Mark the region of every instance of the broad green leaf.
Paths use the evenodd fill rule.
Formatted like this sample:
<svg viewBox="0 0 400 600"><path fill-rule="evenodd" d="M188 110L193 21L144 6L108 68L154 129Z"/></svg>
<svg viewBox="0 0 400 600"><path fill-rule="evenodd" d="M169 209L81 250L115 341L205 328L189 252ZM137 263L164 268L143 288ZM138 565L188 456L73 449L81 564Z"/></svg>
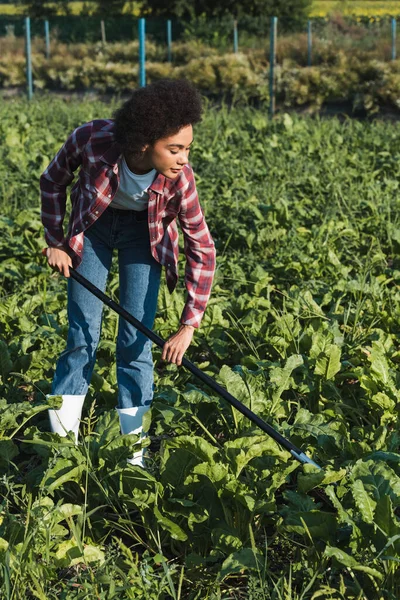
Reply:
<svg viewBox="0 0 400 600"><path fill-rule="evenodd" d="M326 380L330 380L339 372L341 368L341 364L340 360L341 356L341 349L336 345L332 344L326 348L322 355L317 358L315 369L314 371L315 375L319 375Z"/></svg>
<svg viewBox="0 0 400 600"><path fill-rule="evenodd" d="M170 449L177 448L185 450L202 462L205 461L211 463L211 464L215 462L216 455L218 454L218 449L205 439L197 436L181 436L168 440L166 446Z"/></svg>
<svg viewBox="0 0 400 600"><path fill-rule="evenodd" d="M105 562L105 554L103 550L98 546L93 545L89 544L84 546L84 551L83 553L85 562L90 563L97 563L101 565Z"/></svg>
<svg viewBox="0 0 400 600"><path fill-rule="evenodd" d="M356 570L362 571L380 580L384 579L384 575L375 569L361 564L354 558L342 550L338 548L334 547L328 545L325 549L324 555L330 558L334 558L342 565L349 568Z"/></svg>
<svg viewBox="0 0 400 600"><path fill-rule="evenodd" d="M83 511L82 506L74 504L69 503L65 503L58 507L57 510L60 514L61 518L65 519L82 514Z"/></svg>
<svg viewBox="0 0 400 600"><path fill-rule="evenodd" d="M368 359L371 364L371 371L375 377L377 381L385 385L389 383L390 379L389 366L385 355L386 353L384 348L380 342L376 342L374 341L372 345L372 349Z"/></svg>
<svg viewBox="0 0 400 600"><path fill-rule="evenodd" d="M15 444L11 439L6 439L2 438L4 439L0 439L0 465L6 465L14 459L19 453L18 447Z"/></svg>
<svg viewBox="0 0 400 600"><path fill-rule="evenodd" d="M303 364L303 357L300 355L293 355L288 358L284 367L282 368L276 367L271 370L270 377L270 381L275 384L277 388L273 395L273 400L276 401L280 398L283 392L287 390L291 387L291 377L292 373L295 369Z"/></svg>
<svg viewBox="0 0 400 600"><path fill-rule="evenodd" d="M391 498L387 495L381 497L376 506L375 515L375 523L379 530L385 534L386 538L392 538L400 536L400 522L393 510L393 506ZM397 548L400 552L400 543L398 543Z"/></svg>
<svg viewBox="0 0 400 600"><path fill-rule="evenodd" d="M55 564L59 567L69 567L84 561L81 551L76 543L76 540L70 539L60 543L55 554Z"/></svg>
<svg viewBox="0 0 400 600"><path fill-rule="evenodd" d="M222 463L218 463L210 464L205 462L194 466L192 471L194 474L198 474L206 476L213 484L217 484L219 488L226 478L228 474L228 466Z"/></svg>
<svg viewBox="0 0 400 600"><path fill-rule="evenodd" d="M385 496L390 496L395 506L400 506L400 478L389 465L382 462L375 462L371 460L364 461L359 459L351 471L351 478L354 480L361 479L365 489L374 500L376 501Z"/></svg>
<svg viewBox="0 0 400 600"><path fill-rule="evenodd" d="M324 471L321 469L314 472L305 474L299 473L298 478L298 488L299 492L306 493L312 489L318 486L323 482L324 478Z"/></svg>
<svg viewBox="0 0 400 600"><path fill-rule="evenodd" d="M306 535L310 534L313 539L326 541L335 538L337 525L335 516L334 514L315 510L314 511L293 513L286 516L283 526L286 531L295 533L301 535Z"/></svg>
<svg viewBox="0 0 400 600"><path fill-rule="evenodd" d="M266 456L270 456L278 458L286 463L290 457L289 453L281 448L273 439L263 436L252 435L252 436L239 437L234 440L226 442L224 446L224 450L231 464L233 471L237 477L245 466L255 458Z"/></svg>
<svg viewBox="0 0 400 600"><path fill-rule="evenodd" d="M161 514L160 510L155 506L154 509L154 514L157 520L157 522L161 527L163 529L169 533L173 539L184 541L188 539L187 535L179 525L170 519Z"/></svg>
<svg viewBox="0 0 400 600"><path fill-rule="evenodd" d="M264 559L261 553L254 553L251 548L242 548L242 549L230 555L223 563L218 575L218 580L221 581L225 579L229 575L240 573L247 571L260 570L262 567Z"/></svg>
<svg viewBox="0 0 400 600"><path fill-rule="evenodd" d="M243 545L239 534L236 530L224 529L219 527L215 528L211 531L211 538L213 547L222 551L226 554L229 554L239 550Z"/></svg>
<svg viewBox="0 0 400 600"><path fill-rule="evenodd" d="M219 373L219 378L222 384L227 390L231 394L235 397L241 402L247 406L249 406L249 395L248 390L244 381L240 375L236 372L232 371L229 367L225 365L222 368ZM234 409L236 413L236 419L238 423L244 418L242 414Z"/></svg>
<svg viewBox="0 0 400 600"><path fill-rule="evenodd" d="M352 492L356 505L360 512L364 521L367 523L373 523L376 504L375 500L369 496L364 487L363 483L361 479L357 479L351 484Z"/></svg>
<svg viewBox="0 0 400 600"><path fill-rule="evenodd" d="M7 344L2 340L0 340L0 376L4 379L6 378L12 369L12 363L10 355Z"/></svg>
<svg viewBox="0 0 400 600"><path fill-rule="evenodd" d="M386 394L382 392L378 392L378 393L373 395L370 401L374 404L373 405L386 411L393 411L396 405L396 402Z"/></svg>

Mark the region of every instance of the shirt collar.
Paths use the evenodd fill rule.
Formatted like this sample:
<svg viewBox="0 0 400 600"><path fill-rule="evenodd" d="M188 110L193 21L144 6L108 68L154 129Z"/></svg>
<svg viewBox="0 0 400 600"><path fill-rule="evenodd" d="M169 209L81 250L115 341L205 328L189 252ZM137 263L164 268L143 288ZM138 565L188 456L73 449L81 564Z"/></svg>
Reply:
<svg viewBox="0 0 400 600"><path fill-rule="evenodd" d="M159 194L163 194L164 192L164 188L166 187L166 183L167 179L165 176L160 173L159 172L151 185L150 184L150 189L155 192Z"/></svg>

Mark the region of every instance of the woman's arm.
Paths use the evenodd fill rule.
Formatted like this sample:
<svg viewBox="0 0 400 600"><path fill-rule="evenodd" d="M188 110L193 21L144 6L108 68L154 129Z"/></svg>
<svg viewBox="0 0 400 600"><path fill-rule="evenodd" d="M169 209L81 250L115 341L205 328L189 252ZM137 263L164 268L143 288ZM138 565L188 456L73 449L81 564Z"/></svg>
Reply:
<svg viewBox="0 0 400 600"><path fill-rule="evenodd" d="M41 208L41 219L45 229L45 238L48 246L56 248L65 248L64 243L64 234L62 226L65 214L66 207L67 187L73 180L74 176L74 172L82 163L82 152L90 137L92 129L92 123L87 123L75 129L53 159L40 178Z"/></svg>
<svg viewBox="0 0 400 600"><path fill-rule="evenodd" d="M189 166L186 176L188 180L188 184L183 194L180 211L178 217L184 237L184 250L186 259L185 272L185 284L187 291L187 298L180 323L198 328L209 300L216 263L215 246L203 214L199 201L192 169Z"/></svg>
<svg viewBox="0 0 400 600"><path fill-rule="evenodd" d="M162 359L180 365L184 354L191 343L195 329L199 327L202 318L210 295L215 268L215 247L207 225L199 202L192 169L189 167L187 175L188 183L181 200L181 209L178 216L184 237L184 246L186 259L185 274L185 284L187 291L187 298L181 318L181 325L178 331L168 339L163 348Z"/></svg>

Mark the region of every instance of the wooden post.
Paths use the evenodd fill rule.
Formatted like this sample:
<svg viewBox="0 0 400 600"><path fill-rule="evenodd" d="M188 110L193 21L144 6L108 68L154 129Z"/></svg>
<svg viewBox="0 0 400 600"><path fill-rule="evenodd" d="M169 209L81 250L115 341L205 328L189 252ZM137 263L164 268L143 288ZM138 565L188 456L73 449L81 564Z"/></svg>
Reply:
<svg viewBox="0 0 400 600"><path fill-rule="evenodd" d="M168 56L167 58L168 62L172 62L172 22L168 18L167 23L167 36Z"/></svg>
<svg viewBox="0 0 400 600"><path fill-rule="evenodd" d="M31 42L30 18L26 17L25 20L26 45L26 66L27 84L27 88L28 100L31 100L33 96L32 65Z"/></svg>
<svg viewBox="0 0 400 600"><path fill-rule="evenodd" d="M271 17L270 34L270 66L269 89L270 98L269 113L271 119L274 116L275 110L275 77L276 55L277 28L278 19L277 17Z"/></svg>
<svg viewBox="0 0 400 600"><path fill-rule="evenodd" d="M105 24L104 20L101 20L101 33L102 43L105 44L106 44L106 39Z"/></svg>
<svg viewBox="0 0 400 600"><path fill-rule="evenodd" d="M139 31L139 83L140 87L145 87L146 83L145 60L145 18L140 18L138 23Z"/></svg>
<svg viewBox="0 0 400 600"><path fill-rule="evenodd" d="M46 55L46 59L49 60L50 56L50 40L49 21L47 20L46 19L44 23L45 33L45 39Z"/></svg>
<svg viewBox="0 0 400 600"><path fill-rule="evenodd" d="M307 36L308 46L308 50L307 65L310 67L312 64L312 21L308 20Z"/></svg>
<svg viewBox="0 0 400 600"><path fill-rule="evenodd" d="M233 23L233 39L234 53L238 53L238 33L237 20L235 19Z"/></svg>
<svg viewBox="0 0 400 600"><path fill-rule="evenodd" d="M396 33L397 23L396 18L393 17L391 22L392 28L392 52L391 56L392 60L396 60Z"/></svg>

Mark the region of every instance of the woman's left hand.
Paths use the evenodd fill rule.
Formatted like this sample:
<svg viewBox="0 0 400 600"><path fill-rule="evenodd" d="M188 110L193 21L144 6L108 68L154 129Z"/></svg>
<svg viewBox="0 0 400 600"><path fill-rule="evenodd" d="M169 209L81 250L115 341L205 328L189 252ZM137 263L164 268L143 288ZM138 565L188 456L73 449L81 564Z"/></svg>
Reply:
<svg viewBox="0 0 400 600"><path fill-rule="evenodd" d="M166 361L177 364L179 366L181 365L183 356L190 344L191 343L195 328L189 325L181 325L177 333L173 335L165 342L161 358Z"/></svg>

